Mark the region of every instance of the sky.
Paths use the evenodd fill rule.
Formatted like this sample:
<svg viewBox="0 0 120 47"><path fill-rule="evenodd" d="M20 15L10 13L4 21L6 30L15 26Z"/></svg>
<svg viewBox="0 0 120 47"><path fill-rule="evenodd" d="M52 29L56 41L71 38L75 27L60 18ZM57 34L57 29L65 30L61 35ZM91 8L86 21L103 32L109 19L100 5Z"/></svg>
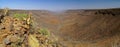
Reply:
<svg viewBox="0 0 120 47"><path fill-rule="evenodd" d="M28 10L30 9L33 10L31 9L36 10L60 10L75 9L97 9L112 8L120 8L120 0L0 0L0 8L4 8L7 7L11 9L28 9Z"/></svg>

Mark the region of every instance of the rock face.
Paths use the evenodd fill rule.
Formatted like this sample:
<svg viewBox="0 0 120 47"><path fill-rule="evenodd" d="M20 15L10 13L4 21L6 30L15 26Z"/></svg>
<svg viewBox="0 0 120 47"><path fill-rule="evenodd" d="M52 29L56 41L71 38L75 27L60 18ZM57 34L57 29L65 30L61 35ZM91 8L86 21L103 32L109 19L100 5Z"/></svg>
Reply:
<svg viewBox="0 0 120 47"><path fill-rule="evenodd" d="M38 31L36 28L38 27L34 28L32 28L33 26L34 20L33 22L31 15L32 17L31 13L27 14L14 14L13 16L5 15L8 13L6 12L3 18L2 20L1 18L0 29L0 47L54 47L58 46L57 43L53 42L55 41L52 37L52 40L49 32L48 34L48 31L44 30L45 31L41 31L42 28L41 27Z"/></svg>

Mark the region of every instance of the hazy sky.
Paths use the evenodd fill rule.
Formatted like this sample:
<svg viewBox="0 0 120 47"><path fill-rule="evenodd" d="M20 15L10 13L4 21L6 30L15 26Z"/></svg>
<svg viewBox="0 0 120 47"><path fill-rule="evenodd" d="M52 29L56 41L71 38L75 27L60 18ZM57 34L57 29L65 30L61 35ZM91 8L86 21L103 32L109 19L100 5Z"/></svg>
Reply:
<svg viewBox="0 0 120 47"><path fill-rule="evenodd" d="M0 0L0 8L8 7L12 9L38 9L53 10L59 10L74 9L96 9L99 8L97 9L106 8L118 8L119 7L120 9L120 0Z"/></svg>

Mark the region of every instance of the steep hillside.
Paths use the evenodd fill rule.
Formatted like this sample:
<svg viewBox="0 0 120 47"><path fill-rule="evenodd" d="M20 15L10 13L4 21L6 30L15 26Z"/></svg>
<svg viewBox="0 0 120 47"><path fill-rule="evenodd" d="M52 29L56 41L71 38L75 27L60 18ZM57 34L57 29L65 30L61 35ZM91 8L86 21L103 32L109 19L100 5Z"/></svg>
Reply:
<svg viewBox="0 0 120 47"><path fill-rule="evenodd" d="M108 9L104 10L85 10L77 11L79 10L73 11L75 10L66 11L64 17L63 15L62 23L62 27L60 29L61 34L66 36L70 36L69 37L74 39L75 40L86 40L84 41L88 40L93 41L94 39L94 41L99 39L103 39L104 38L113 36L117 34L119 34L120 24L119 19L120 21L120 9Z"/></svg>

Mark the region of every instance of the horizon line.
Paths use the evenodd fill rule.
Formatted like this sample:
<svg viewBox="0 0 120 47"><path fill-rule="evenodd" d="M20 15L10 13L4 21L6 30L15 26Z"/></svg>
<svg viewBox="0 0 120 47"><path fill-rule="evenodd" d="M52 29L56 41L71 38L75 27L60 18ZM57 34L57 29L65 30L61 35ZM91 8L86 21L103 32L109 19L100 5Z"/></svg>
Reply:
<svg viewBox="0 0 120 47"><path fill-rule="evenodd" d="M24 9L20 8L22 9L16 8L12 8L12 9L8 7L4 7L7 8L11 10L43 10L47 11L45 10L50 11L58 11L71 10L91 10L104 9L120 9L120 7L116 7L106 8L86 8L82 9L84 8L72 9L63 9L61 10L57 9L59 10L54 10L42 9ZM4 9L5 8L0 8L0 9Z"/></svg>

